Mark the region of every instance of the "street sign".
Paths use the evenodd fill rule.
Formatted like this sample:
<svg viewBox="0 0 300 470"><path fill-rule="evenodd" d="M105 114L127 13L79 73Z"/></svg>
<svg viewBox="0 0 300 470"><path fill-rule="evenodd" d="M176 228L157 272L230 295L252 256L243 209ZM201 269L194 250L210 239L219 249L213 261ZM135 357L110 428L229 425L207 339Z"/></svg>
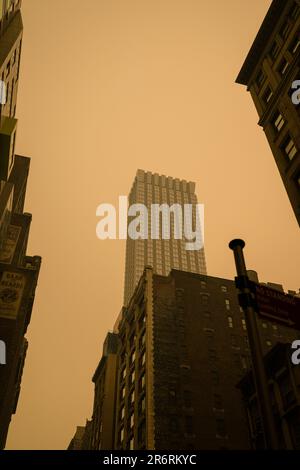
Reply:
<svg viewBox="0 0 300 470"><path fill-rule="evenodd" d="M256 310L258 311L259 315L273 321L298 329L300 329L300 298L291 295L263 285L251 282L251 287L255 295L256 305Z"/></svg>

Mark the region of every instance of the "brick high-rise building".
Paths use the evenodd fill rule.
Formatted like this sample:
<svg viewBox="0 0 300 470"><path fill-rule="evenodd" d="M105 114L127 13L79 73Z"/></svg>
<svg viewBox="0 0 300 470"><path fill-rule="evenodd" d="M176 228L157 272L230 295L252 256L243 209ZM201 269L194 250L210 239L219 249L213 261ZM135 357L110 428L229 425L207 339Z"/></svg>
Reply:
<svg viewBox="0 0 300 470"><path fill-rule="evenodd" d="M247 449L251 447L247 419L241 393L236 386L250 366L251 361L244 315L238 303L236 287L233 281L184 271L172 270L168 276L162 276L154 273L152 268L147 266L127 307L122 310L114 337L114 346L118 340L117 358L113 349L109 377L105 378L108 366L106 350L94 377L96 382L91 442L100 442L108 429L107 439L111 439L111 429L114 428L114 443L106 449L190 450ZM279 341L291 342L299 335L294 330L263 320L258 320L260 335L264 351L268 352ZM115 405L108 421L101 420L107 405L114 397ZM282 289L279 285L272 288ZM109 387L104 384L108 379ZM100 448L94 445L92 449Z"/></svg>
<svg viewBox="0 0 300 470"><path fill-rule="evenodd" d="M119 325L120 345L117 390L115 449L223 449L244 449L250 446L247 426L240 395L235 385L251 363L244 317L238 304L236 289L233 281L174 270L166 277L157 275L147 268ZM261 340L265 353L281 338L291 341L297 337L296 331L264 321L259 321Z"/></svg>
<svg viewBox="0 0 300 470"><path fill-rule="evenodd" d="M300 4L299 0L273 0L273 1L251 48L236 81L240 84L246 85L250 92L259 116L259 125L263 128L272 151L280 174L299 225L300 225ZM297 99L297 88L299 92Z"/></svg>
<svg viewBox="0 0 300 470"><path fill-rule="evenodd" d="M0 449L4 448L11 416L15 413L19 395L23 368L28 345L25 335L30 321L41 260L38 256L32 257L26 256L27 245L31 220L31 215L23 212L30 159L26 157L15 155L15 147L17 123L15 117L23 28L20 10L21 0L0 0L0 91L1 95L0 114L0 288L0 342L5 345L5 359L4 364L0 363Z"/></svg>
<svg viewBox="0 0 300 470"><path fill-rule="evenodd" d="M129 236L126 245L126 259L124 293L124 305L127 305L142 274L146 265L151 265L157 274L167 275L172 268L199 273L206 274L206 265L205 261L204 248L197 250L186 250L186 238L176 239L174 234L175 222L173 215L169 218L170 222L170 239L162 239L162 231L159 235L159 239L154 239L151 236L151 225L158 223L162 226L161 220L156 222L151 216L151 205L156 204L161 205L166 205L170 208L174 205L179 205L182 209L182 215L184 215L184 204L190 204L193 208L193 225L195 229L197 197L195 193L195 183L189 182L166 176L138 170L129 196L129 205L138 204L142 204L147 207L148 213L148 238L144 239L132 240Z"/></svg>

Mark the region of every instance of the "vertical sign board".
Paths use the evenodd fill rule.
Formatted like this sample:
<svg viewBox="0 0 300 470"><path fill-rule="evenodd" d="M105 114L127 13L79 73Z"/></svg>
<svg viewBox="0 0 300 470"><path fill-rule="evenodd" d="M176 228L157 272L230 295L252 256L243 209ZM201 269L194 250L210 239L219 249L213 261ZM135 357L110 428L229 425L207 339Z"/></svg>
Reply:
<svg viewBox="0 0 300 470"><path fill-rule="evenodd" d="M2 248L0 250L0 263L7 264L11 264L13 260L17 245L18 241L19 240L22 228L18 226L13 225L9 225L8 228L7 235Z"/></svg>
<svg viewBox="0 0 300 470"><path fill-rule="evenodd" d="M0 317L5 318L12 319L16 319L18 314L19 309L26 283L26 278L25 273L20 272L8 271L4 271L1 278L0 283Z"/></svg>
<svg viewBox="0 0 300 470"><path fill-rule="evenodd" d="M251 282L251 286L254 293L256 302L256 310L258 311L259 315L265 318L300 330L300 298L291 295L263 285Z"/></svg>

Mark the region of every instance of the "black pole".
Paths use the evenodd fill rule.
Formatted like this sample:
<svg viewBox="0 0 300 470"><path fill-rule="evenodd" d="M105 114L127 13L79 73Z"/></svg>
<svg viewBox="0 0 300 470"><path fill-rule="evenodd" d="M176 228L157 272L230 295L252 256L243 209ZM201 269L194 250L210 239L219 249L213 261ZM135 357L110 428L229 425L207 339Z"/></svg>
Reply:
<svg viewBox="0 0 300 470"><path fill-rule="evenodd" d="M264 365L263 354L256 317L256 313L253 307L253 300L243 252L245 245L245 241L238 239L230 241L229 247L234 253L237 274L236 283L240 293L241 305L244 311L248 337L252 361L252 370L256 391L259 409L261 414L262 424L266 448L273 450L278 449L278 441L272 409L267 376Z"/></svg>

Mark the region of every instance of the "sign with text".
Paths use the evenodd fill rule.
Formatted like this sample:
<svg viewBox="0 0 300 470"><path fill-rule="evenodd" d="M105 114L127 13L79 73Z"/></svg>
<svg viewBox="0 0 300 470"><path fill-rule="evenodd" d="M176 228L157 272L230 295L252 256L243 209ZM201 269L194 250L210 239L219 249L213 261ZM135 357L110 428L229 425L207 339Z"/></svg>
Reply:
<svg viewBox="0 0 300 470"><path fill-rule="evenodd" d="M285 325L300 329L300 298L291 295L266 286L253 283L251 283L255 296L258 313L262 316L274 321L276 321Z"/></svg>
<svg viewBox="0 0 300 470"><path fill-rule="evenodd" d="M23 294L26 282L26 277L24 274L16 272L4 271L0 283L0 316L5 318L14 319L17 317L19 308Z"/></svg>
<svg viewBox="0 0 300 470"><path fill-rule="evenodd" d="M21 231L21 227L13 225L9 225L7 235L3 245L2 249L0 249L0 262L5 264L9 264L12 263L16 248L20 235Z"/></svg>

